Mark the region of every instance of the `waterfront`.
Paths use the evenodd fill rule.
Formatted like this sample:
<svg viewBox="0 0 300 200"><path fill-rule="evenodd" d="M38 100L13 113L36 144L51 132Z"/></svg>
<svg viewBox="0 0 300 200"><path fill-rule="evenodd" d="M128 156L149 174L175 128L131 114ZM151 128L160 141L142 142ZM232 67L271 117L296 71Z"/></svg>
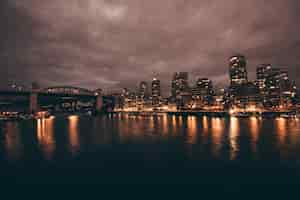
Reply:
<svg viewBox="0 0 300 200"><path fill-rule="evenodd" d="M193 116L178 116L165 114L150 116L144 116L124 114L113 114L96 117L80 116L60 116L43 119L15 122L3 122L0 126L0 146L2 167L7 166L13 175L16 170L31 174L37 178L53 174L53 170L64 169L68 172L76 169L78 173L68 176L73 181L75 177L85 174L91 169L95 170L92 178L101 173L108 175L119 176L121 172L131 171L131 179L140 171L142 176L147 176L144 170L171 171L175 169L177 176L192 169L198 174L203 167L215 175L222 173L226 174L230 170L233 174L246 175L254 171L251 167L263 169L280 169L279 173L271 178L275 179L288 171L295 178L300 168L300 121L296 118L289 119L281 118L267 119L256 117L249 118ZM244 171L246 167L249 171ZM45 183L47 179L42 179Z"/></svg>

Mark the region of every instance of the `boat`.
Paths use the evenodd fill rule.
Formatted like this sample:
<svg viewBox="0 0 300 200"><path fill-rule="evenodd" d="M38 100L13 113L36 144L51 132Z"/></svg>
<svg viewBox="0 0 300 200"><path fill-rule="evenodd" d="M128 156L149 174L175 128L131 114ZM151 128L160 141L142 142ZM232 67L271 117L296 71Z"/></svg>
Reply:
<svg viewBox="0 0 300 200"><path fill-rule="evenodd" d="M251 114L246 112L235 112L237 113L232 113L231 116L233 117L244 118L251 117Z"/></svg>
<svg viewBox="0 0 300 200"><path fill-rule="evenodd" d="M280 114L279 117L284 118L295 118L298 116L296 114L288 113L282 113L284 114Z"/></svg>
<svg viewBox="0 0 300 200"><path fill-rule="evenodd" d="M42 111L44 112L39 112L33 117L36 119L43 119L48 118L52 115L47 111Z"/></svg>
<svg viewBox="0 0 300 200"><path fill-rule="evenodd" d="M14 121L18 120L19 116L18 118L18 113L17 113L11 112L13 113L7 113L0 115L0 121Z"/></svg>

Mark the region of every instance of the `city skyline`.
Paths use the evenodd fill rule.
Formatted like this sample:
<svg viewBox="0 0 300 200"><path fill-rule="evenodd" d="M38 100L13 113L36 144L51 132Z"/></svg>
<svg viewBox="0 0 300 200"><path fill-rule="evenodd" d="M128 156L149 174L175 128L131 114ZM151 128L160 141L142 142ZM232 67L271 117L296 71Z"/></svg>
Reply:
<svg viewBox="0 0 300 200"><path fill-rule="evenodd" d="M300 25L300 0L294 0L86 0L0 0L0 182L6 187L18 191L14 185L44 185L50 189L55 185L67 186L99 184L101 189L105 184L118 191L115 185L189 185L199 185L198 197L219 195L224 198L223 191L232 197L239 193L246 197L250 195L261 196L264 191L269 196L276 195L277 187L286 197L294 195L284 190L300 186Z"/></svg>
<svg viewBox="0 0 300 200"><path fill-rule="evenodd" d="M297 86L297 81L291 78L289 71L285 68L281 68L274 65L270 63L262 63L256 66L255 74L253 78L249 78L248 65L246 64L250 61L243 54L238 53L229 57L227 61L228 63L227 79L227 83L221 85L213 81L210 77L200 76L195 76L188 72L184 71L170 72L172 74L172 78L169 80L160 79L159 74L155 73L153 75L150 79L144 80L137 80L134 84L134 86L128 87L125 86L116 88L99 88L95 89L95 86L93 89L87 88L87 90L91 91L95 91L99 89L108 92L106 94L123 93L124 89L128 92L132 93L140 94L141 90L145 90L143 96L148 92L148 96L152 94L152 92L147 90L151 90L151 85L155 81L159 81L159 96L166 97L170 97L174 96L174 92L176 93L176 89L174 90L174 81L179 78L184 81L184 86L183 90L179 88L177 89L183 91L187 89L191 92L199 83L199 81L209 81L211 85L211 89L215 91L222 89L226 90L235 85L244 85L248 83L254 83L260 90L262 82L266 77L260 77L269 72L268 70L281 72L286 76L289 81ZM6 88L10 88L18 90L31 90L32 87L44 88L53 87L63 87L65 86L60 84L48 86L42 85L41 86L39 82L33 81L25 85L21 84L17 81L12 81L6 84ZM83 87L74 85L64 85L67 86L74 87L78 87L84 89ZM160 83L167 83L167 87L165 87ZM233 69L235 65L237 68ZM242 63L241 65L238 63ZM189 77L193 77L192 79ZM262 69L267 68L264 70Z"/></svg>
<svg viewBox="0 0 300 200"><path fill-rule="evenodd" d="M286 68L290 73L291 78L299 85L298 54L299 50L298 28L290 24L296 24L300 16L297 11L300 3L294 0L273 2L271 6L266 6L264 1L248 1L241 4L235 0L225 2L207 1L189 1L189 3L180 0L159 2L155 1L146 1L142 3L138 1L100 1L90 0L83 2L76 1L64 2L60 1L42 2L31 0L24 2L9 0L5 0L0 3L1 34L0 34L1 86L13 81L26 84L36 81L45 86L54 85L73 85L91 89L102 88L109 88L136 87L137 82L144 80L151 80L154 73L158 74L162 84L163 91L170 90L169 82L172 78L173 72L186 71L191 75L190 79L195 81L197 77L209 77L215 84L224 85L229 84L227 58L239 52L246 56L248 61L247 67L250 81L254 79L257 65L264 63L270 63L281 68ZM167 9L168 13L163 12Z"/></svg>

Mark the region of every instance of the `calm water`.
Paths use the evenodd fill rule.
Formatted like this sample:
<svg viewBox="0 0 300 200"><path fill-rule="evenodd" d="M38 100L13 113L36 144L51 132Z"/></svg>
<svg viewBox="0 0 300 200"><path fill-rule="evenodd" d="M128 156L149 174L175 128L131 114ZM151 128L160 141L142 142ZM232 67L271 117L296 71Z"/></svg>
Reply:
<svg viewBox="0 0 300 200"><path fill-rule="evenodd" d="M166 168L177 165L181 167L190 162L196 163L194 169L199 165L216 162L227 163L247 163L258 162L287 163L295 167L299 171L298 161L300 161L300 121L296 119L287 119L281 118L273 119L251 118L247 119L202 117L192 116L171 116L167 115L157 116L132 116L124 114L118 114L110 116L90 117L71 116L67 117L57 117L43 120L0 123L0 150L1 163L19 166L15 163L30 163L29 166L54 163L58 165L76 161L70 165L75 168L86 167L103 167L107 163L114 167L122 165L129 168L132 166L142 168L150 166L154 168ZM215 163L210 165L214 167Z"/></svg>

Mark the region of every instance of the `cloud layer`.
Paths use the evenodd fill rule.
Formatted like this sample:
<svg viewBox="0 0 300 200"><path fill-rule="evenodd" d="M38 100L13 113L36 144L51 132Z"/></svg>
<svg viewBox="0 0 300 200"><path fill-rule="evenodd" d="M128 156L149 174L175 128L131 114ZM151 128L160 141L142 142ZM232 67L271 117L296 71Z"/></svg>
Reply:
<svg viewBox="0 0 300 200"><path fill-rule="evenodd" d="M292 78L300 82L297 78L300 73L298 60L300 49L299 27L300 13L299 15L300 3L296 0L249 0L245 1L233 0L220 1L212 0L99 0L70 0L66 1L56 0L47 1L35 0L3 0L0 4L0 35L1 85L13 80L28 82L35 80L46 86L51 85L75 85L92 89L100 87L105 88L134 87L139 81L148 80L155 74L163 80L164 88L168 87L173 71L186 71L191 73L191 80L198 76L212 78L216 84L226 84L228 80L228 57L236 53L243 53L248 59L248 71L253 79L256 66L261 63L272 63L277 66L283 66L289 70Z"/></svg>

